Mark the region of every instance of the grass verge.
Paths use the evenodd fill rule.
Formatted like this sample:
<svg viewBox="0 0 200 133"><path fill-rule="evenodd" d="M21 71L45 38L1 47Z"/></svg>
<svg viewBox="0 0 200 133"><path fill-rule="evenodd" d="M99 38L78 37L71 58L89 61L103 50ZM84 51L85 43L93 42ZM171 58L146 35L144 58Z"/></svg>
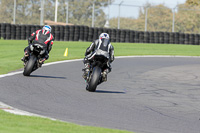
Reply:
<svg viewBox="0 0 200 133"><path fill-rule="evenodd" d="M95 127L86 126L82 126L65 122L51 120L46 118L34 117L17 115L11 114L0 110L0 132L3 133L131 133L127 131L126 131L110 129Z"/></svg>
<svg viewBox="0 0 200 133"><path fill-rule="evenodd" d="M200 56L200 47L197 45L186 45L164 44L151 44L121 43L112 43L115 49L115 56L119 56L138 55L172 55L193 56ZM23 51L24 49L27 45L27 41L23 40L0 40L0 74L5 74L11 71L17 70L18 69L23 68L23 66L21 60L20 60L23 55ZM51 62L63 60L75 59L79 58L83 58L86 49L90 44L90 42L54 42L54 45L51 52L50 53L50 58L45 62ZM67 57L63 56L66 48L70 49L69 50L68 54L69 53Z"/></svg>

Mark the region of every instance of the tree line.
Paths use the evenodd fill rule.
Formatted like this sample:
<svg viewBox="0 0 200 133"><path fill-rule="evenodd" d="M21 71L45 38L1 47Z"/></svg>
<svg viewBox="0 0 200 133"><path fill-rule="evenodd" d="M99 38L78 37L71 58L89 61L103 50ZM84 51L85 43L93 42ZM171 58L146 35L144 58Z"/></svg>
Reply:
<svg viewBox="0 0 200 133"><path fill-rule="evenodd" d="M144 7L139 10L139 15L137 18L133 18L121 17L120 20L120 29L127 29L141 31L145 31L145 23L146 11L148 7L147 22L147 31L156 31L171 32L173 25L173 14L174 16L174 32L195 33L199 33L200 23L200 8L199 6L200 0L187 0L185 4L180 4L175 7L177 8L172 9L162 4L154 6L148 3L144 5ZM76 25L80 25L91 26L92 22L93 0L68 0L68 7L69 23ZM33 24L40 25L40 12L41 0L17 0L16 13L16 24ZM111 0L109 4L107 0L95 0L95 27L104 27L107 19L106 13L102 10L108 6L114 2L114 0ZM13 0L0 0L0 23L13 23L13 10L14 4ZM44 11L44 20L50 20L54 21L55 11L55 0L45 0ZM66 22L66 17L67 5L66 0L59 0L58 11L58 15L57 22ZM111 18L109 21L110 28L118 28L118 18Z"/></svg>
<svg viewBox="0 0 200 133"><path fill-rule="evenodd" d="M174 13L174 32L191 33L200 33L200 7L198 3L200 3L200 0L195 0L198 2L194 3L194 0L187 0L185 4L180 4L175 7L177 8L172 9L162 4L155 6L152 5L148 3L139 11L139 17L137 18L126 18L124 17L120 18L120 27L124 29L131 29L140 31L144 31L145 29L145 24L146 10L148 7L147 20L147 31L155 31L172 32L173 22L173 11ZM119 18L111 18L110 23L111 27L116 28L117 28L117 19Z"/></svg>
<svg viewBox="0 0 200 133"><path fill-rule="evenodd" d="M67 5L68 3L68 7L69 23L71 23L77 25L82 25L91 26L92 22L93 5L93 1L91 0L57 0L59 1L58 6L57 22L66 22L66 17ZM15 20L16 24L36 24L36 25L40 24L41 0L16 0L16 18ZM14 5L14 0L0 0L0 23L13 23ZM96 0L95 3L95 25L102 27L104 26L106 19L106 15L103 10L102 7L107 7L108 5L108 0ZM55 11L55 0L44 0L44 20L50 20L54 21ZM113 1L114 0L109 1L112 3Z"/></svg>

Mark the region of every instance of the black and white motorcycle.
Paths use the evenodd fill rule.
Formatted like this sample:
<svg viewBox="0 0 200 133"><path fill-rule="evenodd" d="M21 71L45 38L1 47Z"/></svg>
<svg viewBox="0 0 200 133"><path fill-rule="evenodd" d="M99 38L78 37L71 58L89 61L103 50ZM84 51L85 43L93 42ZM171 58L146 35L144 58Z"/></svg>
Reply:
<svg viewBox="0 0 200 133"><path fill-rule="evenodd" d="M90 91L91 92L95 92L97 87L97 85L101 84L103 82L102 78L102 74L103 70L107 64L107 63L109 59L109 54L106 52L99 49L97 50L96 50L92 57L93 59L93 61L91 63L89 72L86 79L86 90Z"/></svg>
<svg viewBox="0 0 200 133"><path fill-rule="evenodd" d="M24 70L23 75L26 76L30 76L31 73L40 67L41 67L42 64L39 63L39 59L41 59L41 57L45 52L45 50L43 46L39 44L32 44L34 45L30 45L30 54L27 60L25 61L24 62Z"/></svg>

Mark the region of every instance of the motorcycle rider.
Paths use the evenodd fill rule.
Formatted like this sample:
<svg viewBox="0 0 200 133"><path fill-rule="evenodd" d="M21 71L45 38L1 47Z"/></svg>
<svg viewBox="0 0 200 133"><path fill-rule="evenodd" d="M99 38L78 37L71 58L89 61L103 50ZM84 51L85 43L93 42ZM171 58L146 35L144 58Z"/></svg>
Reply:
<svg viewBox="0 0 200 133"><path fill-rule="evenodd" d="M83 72L83 77L85 80L89 71L91 61L93 61L93 58L91 58L95 55L95 51L98 49L100 49L101 50L109 53L109 59L107 63L107 65L103 71L102 74L102 79L103 81L107 81L107 74L112 71L110 70L112 69L110 64L114 61L114 48L111 44L109 40L109 34L105 33L101 33L99 37L99 39L95 40L86 50L85 54L85 58L84 58L83 62L85 66L84 70L83 68L84 74Z"/></svg>
<svg viewBox="0 0 200 133"><path fill-rule="evenodd" d="M28 45L24 50L24 56L21 60L25 62L28 58L30 54L30 46L34 44L39 44L43 46L45 50L45 53L43 54L41 59L39 59L40 68L41 66L44 62L46 60L49 58L49 52L51 51L54 39L53 35L51 33L51 26L47 25L46 24L43 28L36 31L32 33L30 37L28 39L28 43L29 47Z"/></svg>

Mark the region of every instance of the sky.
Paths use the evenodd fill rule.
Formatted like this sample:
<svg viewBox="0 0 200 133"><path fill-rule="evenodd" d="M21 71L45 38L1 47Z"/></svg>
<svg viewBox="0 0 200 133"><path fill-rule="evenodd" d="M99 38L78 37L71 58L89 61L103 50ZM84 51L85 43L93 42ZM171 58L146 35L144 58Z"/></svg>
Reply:
<svg viewBox="0 0 200 133"><path fill-rule="evenodd" d="M119 8L118 4L119 4L123 1L122 6L120 8L120 16L123 17L137 17L138 15L139 7L127 6L123 6L125 5L129 5L142 6L146 4L147 2L153 4L151 5L156 5L163 4L168 7L170 8L174 8L177 4L182 4L186 2L186 0L115 0L116 1L112 4L116 4L118 5L111 5L110 8L111 9L107 8L106 7L105 11L108 16L109 13L109 18L116 17L118 17L119 13Z"/></svg>

